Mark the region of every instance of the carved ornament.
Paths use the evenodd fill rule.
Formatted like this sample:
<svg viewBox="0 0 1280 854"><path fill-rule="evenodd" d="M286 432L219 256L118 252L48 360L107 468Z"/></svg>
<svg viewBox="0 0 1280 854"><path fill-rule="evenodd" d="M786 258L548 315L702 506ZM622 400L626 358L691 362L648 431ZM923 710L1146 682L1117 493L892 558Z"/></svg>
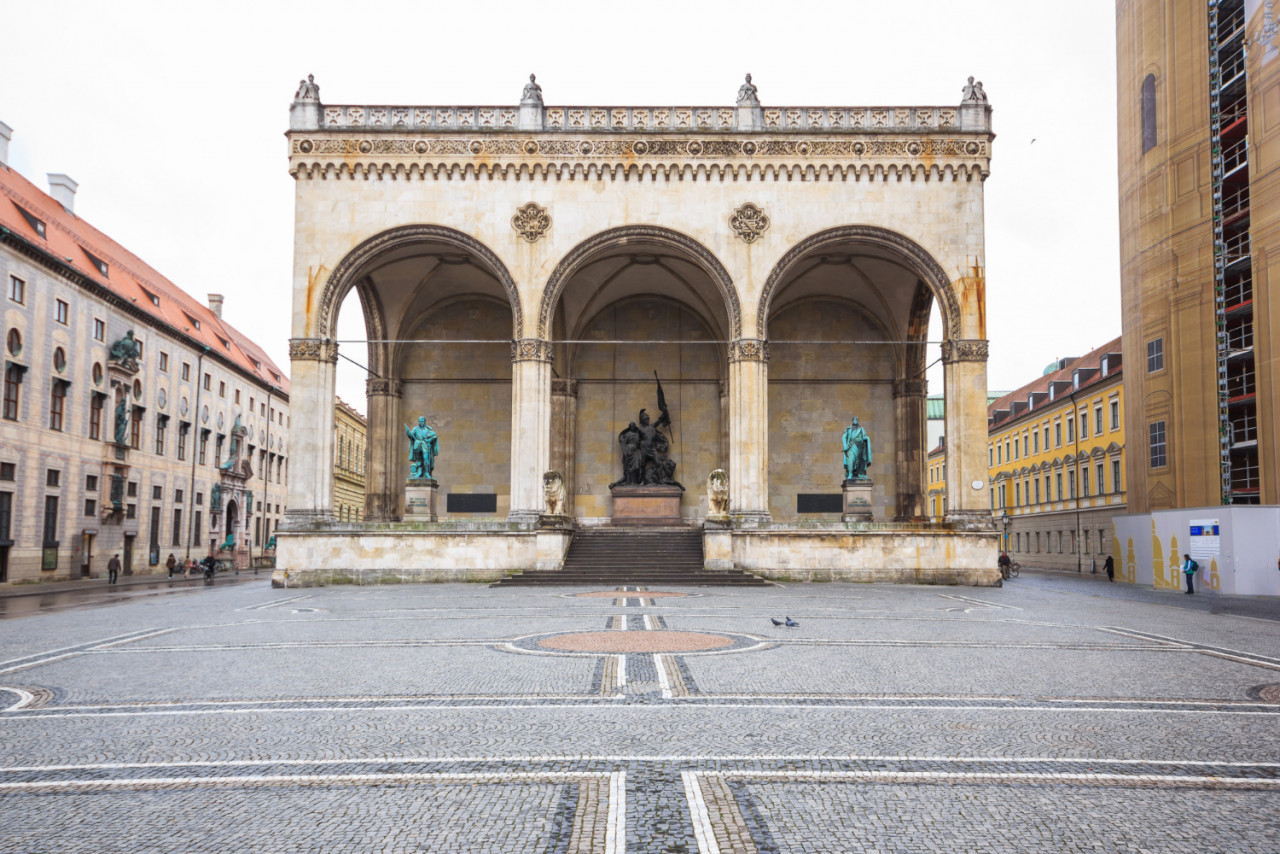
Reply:
<svg viewBox="0 0 1280 854"><path fill-rule="evenodd" d="M290 339L289 348L289 356L292 361L322 361L336 364L338 357L338 344L330 339L306 338Z"/></svg>
<svg viewBox="0 0 1280 854"><path fill-rule="evenodd" d="M738 238L749 244L753 242L769 228L770 220L760 207L752 203L746 203L735 210L728 222Z"/></svg>
<svg viewBox="0 0 1280 854"><path fill-rule="evenodd" d="M769 359L769 345L767 340L757 339L741 339L728 343L728 358L730 362L760 362L767 363Z"/></svg>
<svg viewBox="0 0 1280 854"><path fill-rule="evenodd" d="M551 390L553 395L558 396L577 397L578 391L578 384L577 380L565 378L552 378L551 383Z"/></svg>
<svg viewBox="0 0 1280 854"><path fill-rule="evenodd" d="M965 339L959 340L952 339L942 342L942 358L945 365L960 362L987 362L989 353L989 341L981 339Z"/></svg>
<svg viewBox="0 0 1280 854"><path fill-rule="evenodd" d="M367 395L372 396L385 396L398 397L402 396L403 385L402 381L390 378L371 377L366 380Z"/></svg>
<svg viewBox="0 0 1280 854"><path fill-rule="evenodd" d="M893 394L895 398L912 396L923 397L927 396L927 381L923 380L900 380L893 380Z"/></svg>
<svg viewBox="0 0 1280 854"><path fill-rule="evenodd" d="M545 340L528 338L511 341L512 362L535 361L553 362L554 347L553 342Z"/></svg>
<svg viewBox="0 0 1280 854"><path fill-rule="evenodd" d="M517 209L516 213L511 220L512 227L528 242L534 243L545 234L552 222L546 208L539 206L534 202L530 202Z"/></svg>

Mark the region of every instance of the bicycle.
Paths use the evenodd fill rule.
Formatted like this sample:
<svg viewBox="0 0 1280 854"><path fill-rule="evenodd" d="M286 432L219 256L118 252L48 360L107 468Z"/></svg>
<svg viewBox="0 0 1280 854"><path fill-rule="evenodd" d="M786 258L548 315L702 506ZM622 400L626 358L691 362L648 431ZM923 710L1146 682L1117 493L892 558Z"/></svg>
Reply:
<svg viewBox="0 0 1280 854"><path fill-rule="evenodd" d="M1018 577L1020 573L1021 565L1015 561L1010 561L1009 565L1000 567L1002 576L1002 578L1006 580L1012 577Z"/></svg>

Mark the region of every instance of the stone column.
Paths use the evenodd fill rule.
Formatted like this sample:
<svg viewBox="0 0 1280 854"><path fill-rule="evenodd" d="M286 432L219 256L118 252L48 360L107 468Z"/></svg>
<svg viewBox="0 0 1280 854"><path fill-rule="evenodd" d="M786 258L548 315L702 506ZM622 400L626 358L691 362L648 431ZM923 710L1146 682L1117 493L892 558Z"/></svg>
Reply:
<svg viewBox="0 0 1280 854"><path fill-rule="evenodd" d="M401 456L407 456L408 444L403 435L401 402L403 383L395 379L372 377L366 380L368 419L366 446L368 450L365 520L371 522L386 522L399 521L402 517L401 499L403 485L399 477Z"/></svg>
<svg viewBox="0 0 1280 854"><path fill-rule="evenodd" d="M509 522L536 522L546 509L542 490L542 475L550 467L551 386L552 342L538 339L520 339L512 343L512 438Z"/></svg>
<svg viewBox="0 0 1280 854"><path fill-rule="evenodd" d="M730 343L728 350L729 366L729 424L730 442L729 465L730 512L735 522L748 526L767 524L770 520L768 485L768 397L767 380L768 342L760 339L742 339Z"/></svg>
<svg viewBox="0 0 1280 854"><path fill-rule="evenodd" d="M333 523L334 457L333 415L338 344L330 339L296 338L290 340L291 382L290 457L294 463L289 472L284 526L286 530L305 529L314 523Z"/></svg>
<svg viewBox="0 0 1280 854"><path fill-rule="evenodd" d="M925 438L927 385L925 380L895 380L893 387L896 428L896 469L897 493L894 521L903 521L925 514Z"/></svg>
<svg viewBox="0 0 1280 854"><path fill-rule="evenodd" d="M578 381L564 378L552 378L551 383L551 411L552 423L550 433L550 469L560 472L565 484L566 499L563 514L572 518L574 514L574 500L576 485L574 476L575 462L574 456L576 437L576 409L578 389Z"/></svg>
<svg viewBox="0 0 1280 854"><path fill-rule="evenodd" d="M987 432L987 397L986 364L988 356L988 341L980 339L944 340L942 351L945 375L945 427L947 439L947 521L975 528L989 528L992 523L988 497Z"/></svg>

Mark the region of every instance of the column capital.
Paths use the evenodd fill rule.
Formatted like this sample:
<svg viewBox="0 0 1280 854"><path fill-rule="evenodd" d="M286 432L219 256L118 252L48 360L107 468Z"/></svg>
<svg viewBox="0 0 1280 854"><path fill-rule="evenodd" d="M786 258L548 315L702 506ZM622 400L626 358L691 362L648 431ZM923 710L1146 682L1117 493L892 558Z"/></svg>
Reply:
<svg viewBox="0 0 1280 854"><path fill-rule="evenodd" d="M553 377L551 381L551 395L558 396L577 397L578 393L578 381L573 379L565 378Z"/></svg>
<svg viewBox="0 0 1280 854"><path fill-rule="evenodd" d="M289 342L289 356L292 361L320 361L336 364L338 357L338 344L331 339L309 338L292 338Z"/></svg>
<svg viewBox="0 0 1280 854"><path fill-rule="evenodd" d="M895 379L893 382L893 395L895 398L908 397L923 397L927 396L927 381L922 379L916 380Z"/></svg>
<svg viewBox="0 0 1280 854"><path fill-rule="evenodd" d="M943 342L942 347L942 359L945 365L960 362L987 362L989 353L989 342L984 339L950 339Z"/></svg>
<svg viewBox="0 0 1280 854"><path fill-rule="evenodd" d="M769 342L765 339L739 339L728 343L728 358L730 362L741 362L745 361L767 363L769 359Z"/></svg>
<svg viewBox="0 0 1280 854"><path fill-rule="evenodd" d="M550 341L530 338L512 340L511 346L512 362L539 361L550 363L554 362L554 344Z"/></svg>
<svg viewBox="0 0 1280 854"><path fill-rule="evenodd" d="M369 377L366 381L366 392L368 396L386 396L398 398L402 396L403 384L399 379L376 377Z"/></svg>

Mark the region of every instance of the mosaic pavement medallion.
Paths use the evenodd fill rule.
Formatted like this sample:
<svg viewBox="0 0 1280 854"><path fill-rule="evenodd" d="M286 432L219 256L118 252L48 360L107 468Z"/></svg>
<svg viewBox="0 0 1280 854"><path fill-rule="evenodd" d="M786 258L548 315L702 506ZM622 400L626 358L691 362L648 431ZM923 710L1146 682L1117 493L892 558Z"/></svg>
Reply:
<svg viewBox="0 0 1280 854"><path fill-rule="evenodd" d="M538 647L551 650L595 653L602 654L635 653L686 653L729 648L735 646L735 638L723 634L680 631L598 631L556 635L538 640Z"/></svg>

